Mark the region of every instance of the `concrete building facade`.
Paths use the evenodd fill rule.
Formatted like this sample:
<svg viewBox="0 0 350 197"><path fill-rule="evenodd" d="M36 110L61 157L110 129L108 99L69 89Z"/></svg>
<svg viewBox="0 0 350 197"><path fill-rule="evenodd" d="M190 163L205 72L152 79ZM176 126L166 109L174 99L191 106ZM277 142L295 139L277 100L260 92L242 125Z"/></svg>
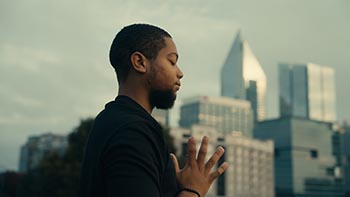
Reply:
<svg viewBox="0 0 350 197"><path fill-rule="evenodd" d="M241 132L246 136L252 136L253 122L253 113L249 101L230 98L228 97L221 97L199 96L194 97L190 98L184 100L180 110L180 119L179 123L180 127L190 128L195 124L204 125L212 127L216 129L220 133L230 133L234 131Z"/></svg>
<svg viewBox="0 0 350 197"><path fill-rule="evenodd" d="M274 175L273 162L274 153L273 155L274 146L272 141L262 141L245 137L239 132L235 132L228 134L221 134L211 127L200 125L193 125L190 129L180 128L172 128L171 133L177 148L177 155L181 158L182 156L187 154L187 139L192 136L197 140L197 150L200 146L201 138L206 135L210 139L209 144L207 158L215 152L217 146L222 146L225 148L225 152L223 156L219 161L219 165L224 161L229 162L229 167L224 174L220 176L212 186L206 196L211 197L219 196L234 197L274 197Z"/></svg>

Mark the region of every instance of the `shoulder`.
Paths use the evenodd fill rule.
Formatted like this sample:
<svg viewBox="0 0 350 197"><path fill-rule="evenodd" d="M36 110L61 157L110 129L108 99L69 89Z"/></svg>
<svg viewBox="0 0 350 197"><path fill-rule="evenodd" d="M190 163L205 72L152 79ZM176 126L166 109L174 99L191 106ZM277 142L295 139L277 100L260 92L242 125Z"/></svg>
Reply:
<svg viewBox="0 0 350 197"><path fill-rule="evenodd" d="M133 121L127 121L118 128L110 138L107 144L109 147L120 146L120 145L125 146L138 148L141 147L147 148L154 150L161 149L164 141L161 128L158 128L154 125L145 120L140 119L136 119Z"/></svg>
<svg viewBox="0 0 350 197"><path fill-rule="evenodd" d="M118 172L121 177L125 171L120 171L115 169L128 169L129 173L142 173L150 174L156 181L164 169L165 165L164 151L161 140L154 132L148 123L144 121L133 121L119 128L117 132L110 139L102 154L101 161L105 169L110 172L113 171L114 173Z"/></svg>

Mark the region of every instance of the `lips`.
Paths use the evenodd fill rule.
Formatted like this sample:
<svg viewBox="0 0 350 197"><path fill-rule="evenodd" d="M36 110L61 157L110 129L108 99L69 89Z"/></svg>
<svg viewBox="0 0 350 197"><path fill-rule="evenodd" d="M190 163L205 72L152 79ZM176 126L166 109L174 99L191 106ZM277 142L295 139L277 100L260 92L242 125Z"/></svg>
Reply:
<svg viewBox="0 0 350 197"><path fill-rule="evenodd" d="M179 82L177 83L175 83L176 89L178 91L180 89L181 83Z"/></svg>

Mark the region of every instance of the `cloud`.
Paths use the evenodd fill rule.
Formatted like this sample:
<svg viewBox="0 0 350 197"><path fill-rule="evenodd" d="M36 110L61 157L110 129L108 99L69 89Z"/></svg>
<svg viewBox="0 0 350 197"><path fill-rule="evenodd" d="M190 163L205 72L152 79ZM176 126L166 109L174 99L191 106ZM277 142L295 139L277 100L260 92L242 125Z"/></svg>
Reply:
<svg viewBox="0 0 350 197"><path fill-rule="evenodd" d="M0 46L1 64L3 67L7 67L11 66L12 69L17 70L23 70L23 72L39 72L41 68L45 65L57 65L60 63L60 59L56 56L46 50L35 49L31 47L14 45L10 44L4 44Z"/></svg>

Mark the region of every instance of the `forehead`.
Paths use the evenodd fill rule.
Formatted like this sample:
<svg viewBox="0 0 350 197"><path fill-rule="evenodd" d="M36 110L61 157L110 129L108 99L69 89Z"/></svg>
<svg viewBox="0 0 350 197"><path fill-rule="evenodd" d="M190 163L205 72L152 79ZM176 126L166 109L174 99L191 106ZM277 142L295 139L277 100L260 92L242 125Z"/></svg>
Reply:
<svg viewBox="0 0 350 197"><path fill-rule="evenodd" d="M164 38L166 46L159 51L159 54L168 56L169 54L170 56L173 55L178 56L178 54L176 46L172 38L166 37Z"/></svg>

